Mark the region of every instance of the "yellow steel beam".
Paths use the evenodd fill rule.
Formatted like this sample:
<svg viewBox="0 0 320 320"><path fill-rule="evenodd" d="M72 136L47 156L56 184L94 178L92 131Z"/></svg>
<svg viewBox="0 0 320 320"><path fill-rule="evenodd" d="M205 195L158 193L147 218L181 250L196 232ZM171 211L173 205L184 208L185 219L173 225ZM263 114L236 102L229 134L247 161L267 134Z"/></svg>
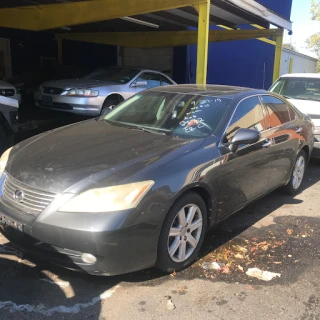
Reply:
<svg viewBox="0 0 320 320"><path fill-rule="evenodd" d="M198 4L198 10L199 14L198 21L198 30L197 53L197 57L196 80L196 84L206 84L207 76L207 68L208 54L209 32L209 27L210 19L209 21L210 7L210 1L208 0L204 3Z"/></svg>
<svg viewBox="0 0 320 320"><path fill-rule="evenodd" d="M276 37L276 40L275 55L274 62L273 81L274 82L278 79L280 75L281 61L282 52L283 38L283 29L279 29L280 33L281 34Z"/></svg>
<svg viewBox="0 0 320 320"><path fill-rule="evenodd" d="M276 45L276 42L265 37L260 37L262 38L256 38L256 39L261 41L264 42L274 45ZM256 24L252 24L250 25L256 28L261 30L265 30L265 28L260 26ZM232 30L232 28L222 25L218 25L218 27L220 27L224 29L231 30Z"/></svg>
<svg viewBox="0 0 320 320"><path fill-rule="evenodd" d="M197 44L198 39L198 35L197 31L154 31L150 32L112 32L90 33L80 33L56 34L56 39L62 39L96 43L113 45L126 47L149 48L179 46ZM278 29L266 29L262 30L212 30L208 31L208 42L216 42L236 40L247 39L253 39L266 36L275 37L282 34Z"/></svg>
<svg viewBox="0 0 320 320"><path fill-rule="evenodd" d="M70 26L107 20L123 17L170 9L193 5L194 2L198 3L207 2L207 0L132 0L124 2L123 0L100 0L88 1L69 2L46 5L26 6L22 7L6 8L0 9L0 27L3 27L37 31L51 29L66 26Z"/></svg>

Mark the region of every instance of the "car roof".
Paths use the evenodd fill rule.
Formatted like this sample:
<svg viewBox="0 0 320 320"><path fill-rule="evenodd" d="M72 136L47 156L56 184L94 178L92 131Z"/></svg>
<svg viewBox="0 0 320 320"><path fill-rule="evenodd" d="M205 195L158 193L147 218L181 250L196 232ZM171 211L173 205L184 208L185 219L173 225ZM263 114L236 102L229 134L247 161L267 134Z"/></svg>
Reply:
<svg viewBox="0 0 320 320"><path fill-rule="evenodd" d="M320 74L318 73L294 73L290 74L285 74L280 77L282 78L286 77L291 78L319 78L320 80Z"/></svg>
<svg viewBox="0 0 320 320"><path fill-rule="evenodd" d="M185 84L175 85L165 86L153 88L147 91L164 92L173 93L205 95L206 96L233 96L247 93L258 94L263 94L268 93L267 91L243 87L234 86L220 85L207 85Z"/></svg>

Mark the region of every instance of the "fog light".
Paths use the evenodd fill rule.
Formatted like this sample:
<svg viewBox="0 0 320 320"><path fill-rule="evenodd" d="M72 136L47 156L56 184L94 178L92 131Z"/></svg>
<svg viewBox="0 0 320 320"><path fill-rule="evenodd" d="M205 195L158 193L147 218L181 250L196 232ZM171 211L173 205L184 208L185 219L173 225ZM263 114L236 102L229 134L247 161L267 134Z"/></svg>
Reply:
<svg viewBox="0 0 320 320"><path fill-rule="evenodd" d="M85 253L84 252L81 256L82 261L86 263L92 264L96 262L97 260L97 258L91 254Z"/></svg>

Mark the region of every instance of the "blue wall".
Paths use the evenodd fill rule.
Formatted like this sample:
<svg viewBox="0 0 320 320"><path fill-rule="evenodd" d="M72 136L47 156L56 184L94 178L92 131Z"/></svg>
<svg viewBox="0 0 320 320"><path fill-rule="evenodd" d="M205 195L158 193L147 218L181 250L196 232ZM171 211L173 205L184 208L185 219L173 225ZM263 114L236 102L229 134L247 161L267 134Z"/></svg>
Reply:
<svg viewBox="0 0 320 320"><path fill-rule="evenodd" d="M274 60L275 46L258 40L244 40L213 43L209 43L208 70L207 83L214 84L223 84L268 89L272 84ZM181 55L183 51L186 58L176 64L174 59L174 74L175 80L179 83L195 83L196 79L196 67L197 45L191 45L191 46L175 49ZM260 3L288 19L290 18L292 0L259 0ZM253 27L247 26L238 26L242 29L247 29ZM220 28L212 26L210 30L221 30ZM193 27L189 30L195 30Z"/></svg>
<svg viewBox="0 0 320 320"><path fill-rule="evenodd" d="M291 15L292 3L293 0L256 0L256 2L258 2L263 5L269 9L270 9L279 15L289 20ZM309 0L298 0L307 2Z"/></svg>

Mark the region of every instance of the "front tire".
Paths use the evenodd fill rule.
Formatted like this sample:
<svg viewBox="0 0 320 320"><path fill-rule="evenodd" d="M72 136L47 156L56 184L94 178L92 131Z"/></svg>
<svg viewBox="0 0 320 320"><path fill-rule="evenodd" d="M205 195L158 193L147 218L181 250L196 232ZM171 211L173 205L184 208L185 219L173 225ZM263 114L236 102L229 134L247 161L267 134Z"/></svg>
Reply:
<svg viewBox="0 0 320 320"><path fill-rule="evenodd" d="M307 157L305 151L301 150L297 157L294 167L292 171L290 180L288 184L284 187L284 191L289 194L294 195L298 194L301 190L302 183L304 176L307 164Z"/></svg>
<svg viewBox="0 0 320 320"><path fill-rule="evenodd" d="M191 264L196 257L200 249L203 242L207 225L207 211L205 203L201 196L194 192L189 192L178 199L169 212L164 222L159 240L158 249L158 257L156 267L165 272L169 272L178 271L185 268Z"/></svg>
<svg viewBox="0 0 320 320"><path fill-rule="evenodd" d="M109 109L111 110L120 103L118 102L120 101L114 100L107 100L109 99L105 100L102 106L101 111L101 115L103 114L105 110Z"/></svg>

